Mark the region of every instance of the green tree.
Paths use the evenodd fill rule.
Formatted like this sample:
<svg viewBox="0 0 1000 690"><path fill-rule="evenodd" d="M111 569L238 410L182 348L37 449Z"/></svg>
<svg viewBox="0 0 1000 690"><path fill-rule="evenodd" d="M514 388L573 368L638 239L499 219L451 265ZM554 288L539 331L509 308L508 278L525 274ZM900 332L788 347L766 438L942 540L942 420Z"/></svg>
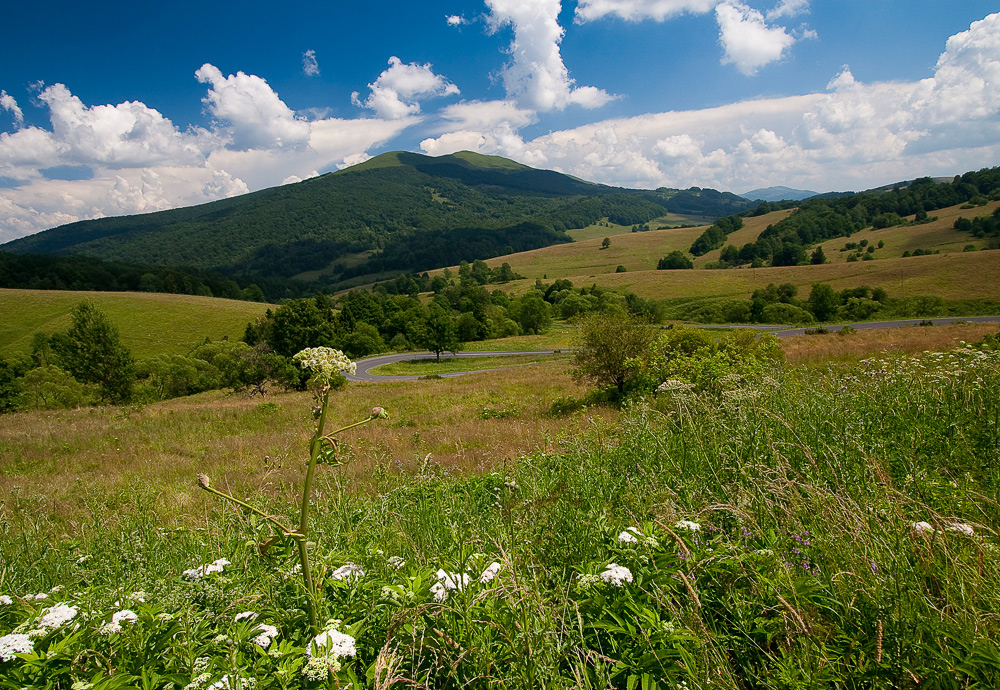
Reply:
<svg viewBox="0 0 1000 690"><path fill-rule="evenodd" d="M16 382L22 393L22 406L37 409L55 409L76 407L84 403L87 397L87 389L68 372L55 365L48 365L31 369Z"/></svg>
<svg viewBox="0 0 1000 690"><path fill-rule="evenodd" d="M268 336L268 344L278 354L289 357L306 348L333 345L335 330L326 313L318 308L313 298L290 300L274 312Z"/></svg>
<svg viewBox="0 0 1000 690"><path fill-rule="evenodd" d="M657 266L657 270L693 269L693 262L689 259L679 250L675 250L659 261Z"/></svg>
<svg viewBox="0 0 1000 690"><path fill-rule="evenodd" d="M640 369L628 361L639 358L646 353L656 334L648 324L622 313L609 312L593 314L580 321L574 360L576 368L572 373L575 380L592 380L599 385L614 385L620 397L624 394L627 386L639 377Z"/></svg>
<svg viewBox="0 0 1000 690"><path fill-rule="evenodd" d="M602 242L601 249L606 249L610 247L611 242L609 237L604 237Z"/></svg>
<svg viewBox="0 0 1000 690"><path fill-rule="evenodd" d="M101 400L117 404L130 401L136 379L135 361L129 349L120 342L119 334L106 315L91 302L85 300L71 311L72 325L63 337L53 339L53 348L70 374L79 382L97 384Z"/></svg>
<svg viewBox="0 0 1000 690"><path fill-rule="evenodd" d="M817 246L815 250L811 253L810 258L810 263L813 265L818 265L826 263L826 257L824 252L822 246Z"/></svg>
<svg viewBox="0 0 1000 690"><path fill-rule="evenodd" d="M435 353L436 359L440 361L440 353L448 351L454 352L461 349L462 343L459 338L455 320L451 312L436 304L432 304L428 311L425 319L414 332L413 340L417 345Z"/></svg>
<svg viewBox="0 0 1000 690"><path fill-rule="evenodd" d="M537 291L532 291L518 300L513 307L513 316L520 326L522 331L527 334L540 334L551 324L551 310L550 306Z"/></svg>
<svg viewBox="0 0 1000 690"><path fill-rule="evenodd" d="M813 283L811 292L808 302L808 307L818 321L825 321L830 319L836 314L840 304L840 300L836 292L829 284L821 283Z"/></svg>

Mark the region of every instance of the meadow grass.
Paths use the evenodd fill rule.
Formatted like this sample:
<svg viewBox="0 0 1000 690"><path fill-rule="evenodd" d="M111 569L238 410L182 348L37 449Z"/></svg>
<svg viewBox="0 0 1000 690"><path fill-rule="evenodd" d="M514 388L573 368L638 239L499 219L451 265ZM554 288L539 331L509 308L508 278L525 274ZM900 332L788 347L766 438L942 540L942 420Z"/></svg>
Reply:
<svg viewBox="0 0 1000 690"><path fill-rule="evenodd" d="M0 356L8 357L13 354L30 351L32 335L36 333L50 334L67 330L71 324L70 312L82 301L89 300L108 316L120 333L122 342L139 358L162 354L186 354L193 345L206 339L241 338L248 323L263 315L270 305L234 300L173 294L9 289L0 289Z"/></svg>
<svg viewBox="0 0 1000 690"><path fill-rule="evenodd" d="M290 688L294 687L555 688L991 688L1000 684L1000 466L1000 359L996 353L961 350L915 358L894 355L825 368L778 367L761 380L722 379L716 393L694 394L682 391L635 400L620 413L590 409L560 420L545 416L546 402L572 388L563 365L548 364L449 380L357 385L335 394L333 418L352 422L376 402L389 409L393 420L347 437L350 464L322 472L315 497L312 552L328 627L353 641L334 655L310 647L303 597L286 547L260 557L261 523L199 494L187 470L205 471L270 514L289 516L311 426L306 393L265 402L205 397L132 411L108 411L91 428L75 413L34 413L3 417L4 439L34 449L4 481L0 584L0 634L34 631L31 654L0 662L9 687L67 687L75 681L157 688ZM426 436L442 429L445 444L463 424L481 431L492 423L505 447L486 462L439 463ZM90 449L90 463L105 462L103 474L75 480L77 452L35 467L67 439ZM75 625L44 625L57 601L76 606ZM519 414L502 419L483 418L499 395L508 396ZM265 437L287 426L285 441L231 448L241 435ZM146 454L159 444L180 464L156 480L152 465L170 460ZM61 475L76 510L59 512L54 479ZM520 421L535 439L520 449L509 441ZM109 631L112 611L134 611L135 619ZM262 623L276 628L265 646L258 640ZM338 575L346 564L360 565L364 575ZM219 564L216 574L194 568L207 563ZM127 461L140 471L123 481ZM131 448L128 460L111 449Z"/></svg>

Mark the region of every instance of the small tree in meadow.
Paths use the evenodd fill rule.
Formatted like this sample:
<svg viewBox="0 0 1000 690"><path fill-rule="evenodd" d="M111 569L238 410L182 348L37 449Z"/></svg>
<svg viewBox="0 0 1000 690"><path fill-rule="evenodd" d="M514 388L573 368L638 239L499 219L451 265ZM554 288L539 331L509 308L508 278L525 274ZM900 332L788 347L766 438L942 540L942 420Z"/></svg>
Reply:
<svg viewBox="0 0 1000 690"><path fill-rule="evenodd" d="M101 399L115 404L127 402L131 399L136 378L135 361L129 349L121 343L119 333L105 314L91 302L85 300L72 310L72 324L68 332L53 339L53 348L60 357L64 366L78 382L97 384Z"/></svg>
<svg viewBox="0 0 1000 690"><path fill-rule="evenodd" d="M638 369L630 364L628 360L638 358L646 352L654 337L654 331L648 324L622 313L609 312L594 314L582 320L579 325L574 361L576 367L572 376L577 380L591 380L600 385L612 385L616 387L619 396L623 395L629 383L638 377Z"/></svg>

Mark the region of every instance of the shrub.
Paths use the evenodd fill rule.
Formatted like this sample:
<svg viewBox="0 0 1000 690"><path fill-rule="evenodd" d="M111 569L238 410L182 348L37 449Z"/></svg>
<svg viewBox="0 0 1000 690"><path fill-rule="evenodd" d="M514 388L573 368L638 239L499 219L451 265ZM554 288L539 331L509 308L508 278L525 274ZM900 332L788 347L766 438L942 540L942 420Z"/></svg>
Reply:
<svg viewBox="0 0 1000 690"><path fill-rule="evenodd" d="M804 323L811 323L816 320L811 313L795 305L780 302L767 305L761 310L761 321L764 323L787 324Z"/></svg>

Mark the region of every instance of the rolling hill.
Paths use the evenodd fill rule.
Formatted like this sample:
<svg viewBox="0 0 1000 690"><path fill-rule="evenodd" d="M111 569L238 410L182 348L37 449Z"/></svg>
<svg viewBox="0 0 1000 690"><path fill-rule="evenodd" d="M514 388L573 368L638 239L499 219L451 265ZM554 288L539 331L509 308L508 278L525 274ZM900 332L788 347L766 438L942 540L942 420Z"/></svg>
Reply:
<svg viewBox="0 0 1000 690"><path fill-rule="evenodd" d="M264 314L269 305L241 301L195 296L145 293L120 293L0 289L0 358L30 351L32 334L39 333L50 334L66 330L71 324L70 311L83 300L90 300L105 313L120 332L123 343L139 358L160 354L185 354L194 345L208 337L214 340L242 338L247 323Z"/></svg>
<svg viewBox="0 0 1000 690"><path fill-rule="evenodd" d="M359 165L297 183L192 207L141 215L81 221L7 243L1 250L21 254L81 255L161 266L188 266L221 273L305 278L329 285L342 285L400 271L421 271L445 265L573 241L565 230L584 227L601 219L624 225L643 223L667 213L720 217L746 209L751 203L736 195L705 189L630 190L595 184L556 172L536 169L499 157L464 152L437 157L397 152L383 154Z"/></svg>

